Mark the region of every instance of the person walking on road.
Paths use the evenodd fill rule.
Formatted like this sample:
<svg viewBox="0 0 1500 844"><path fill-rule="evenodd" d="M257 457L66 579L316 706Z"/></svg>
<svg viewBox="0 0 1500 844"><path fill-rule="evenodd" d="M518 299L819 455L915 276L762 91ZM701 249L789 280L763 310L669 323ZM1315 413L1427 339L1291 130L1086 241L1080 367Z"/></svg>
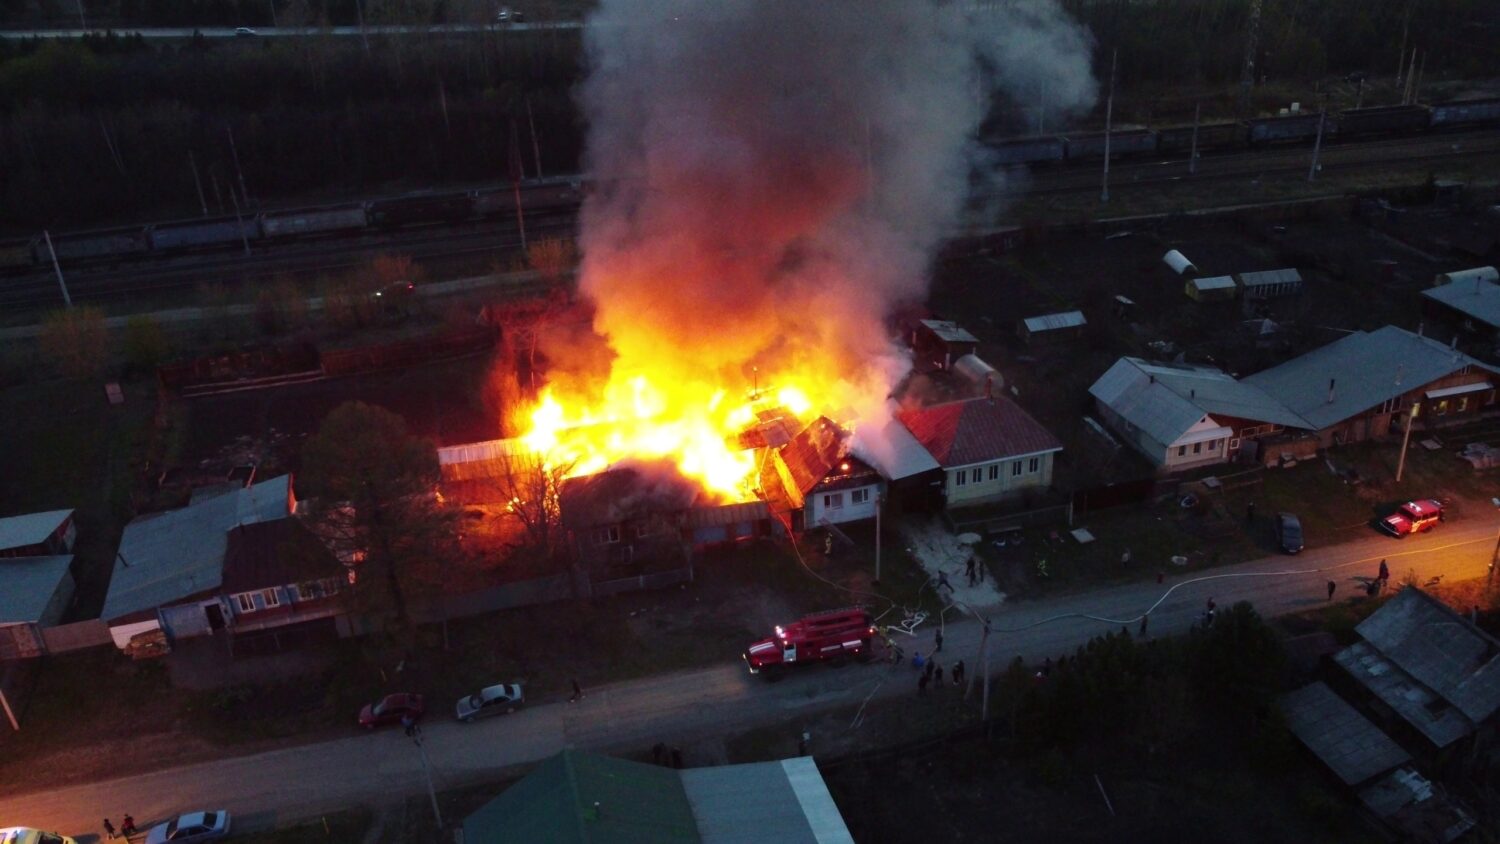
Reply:
<svg viewBox="0 0 1500 844"><path fill-rule="evenodd" d="M584 697L584 693L581 686L576 678L571 678L572 695L569 699L569 702L576 702Z"/></svg>
<svg viewBox="0 0 1500 844"><path fill-rule="evenodd" d="M940 629L936 631L935 638L935 645L934 654L942 651L944 638L942 630Z"/></svg>
<svg viewBox="0 0 1500 844"><path fill-rule="evenodd" d="M935 660L930 659L925 663L924 674L925 676L930 679L937 664Z"/></svg>
<svg viewBox="0 0 1500 844"><path fill-rule="evenodd" d="M962 684L965 673L965 665L963 660L959 660L954 666L951 673L953 684L957 686Z"/></svg>
<svg viewBox="0 0 1500 844"><path fill-rule="evenodd" d="M976 559L971 552L966 564L966 574L970 588L976 584Z"/></svg>
<svg viewBox="0 0 1500 844"><path fill-rule="evenodd" d="M943 676L944 670L940 663L934 663L934 682L936 688L941 688L943 684Z"/></svg>
<svg viewBox="0 0 1500 844"><path fill-rule="evenodd" d="M1382 559L1379 566L1378 574L1378 578L1380 582L1380 589L1383 591L1387 587L1390 574L1386 559Z"/></svg>
<svg viewBox="0 0 1500 844"><path fill-rule="evenodd" d="M127 838L137 832L133 816L127 813L123 816L119 832L123 836Z"/></svg>
<svg viewBox="0 0 1500 844"><path fill-rule="evenodd" d="M1335 593L1337 584L1332 579L1327 582L1327 600L1331 601Z"/></svg>
<svg viewBox="0 0 1500 844"><path fill-rule="evenodd" d="M1252 501L1247 504L1246 511L1246 521L1247 527L1253 527L1255 522L1256 504Z"/></svg>
<svg viewBox="0 0 1500 844"><path fill-rule="evenodd" d="M107 839L116 839L116 830L114 826L108 818L105 818L102 823L102 826L106 834Z"/></svg>
<svg viewBox="0 0 1500 844"><path fill-rule="evenodd" d="M1149 618L1149 614L1144 614L1141 618L1139 629L1139 636L1143 638L1147 636Z"/></svg>
<svg viewBox="0 0 1500 844"><path fill-rule="evenodd" d="M918 687L919 695L925 695L930 680L928 675L925 673L918 678Z"/></svg>

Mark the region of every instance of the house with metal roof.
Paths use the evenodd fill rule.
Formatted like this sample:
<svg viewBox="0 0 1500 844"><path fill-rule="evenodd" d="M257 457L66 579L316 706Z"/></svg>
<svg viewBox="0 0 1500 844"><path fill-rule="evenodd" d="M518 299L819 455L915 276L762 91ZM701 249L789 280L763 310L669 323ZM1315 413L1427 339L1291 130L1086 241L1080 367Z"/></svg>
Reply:
<svg viewBox="0 0 1500 844"><path fill-rule="evenodd" d="M878 499L883 492L884 482L877 470L850 452L851 433L825 417L819 417L803 429L786 445L770 452L761 472L762 491L774 508L790 512L793 530L810 529L819 525L838 524L873 518Z"/></svg>
<svg viewBox="0 0 1500 844"><path fill-rule="evenodd" d="M772 841L782 844L852 844L852 838L814 762L809 756L771 762L679 770L567 749L543 763L462 821L462 841L470 844L748 844Z"/></svg>
<svg viewBox="0 0 1500 844"><path fill-rule="evenodd" d="M994 502L1016 497L1030 490L1051 486L1056 453L1062 451L1062 442L1015 403L1002 395L943 403L899 412L897 418L944 471L943 488L947 508Z"/></svg>
<svg viewBox="0 0 1500 844"><path fill-rule="evenodd" d="M1411 756L1377 726L1334 692L1326 683L1316 682L1283 696L1278 703L1290 731L1347 785L1358 786L1409 761Z"/></svg>
<svg viewBox="0 0 1500 844"><path fill-rule="evenodd" d="M1370 332L1356 331L1288 362L1241 379L1244 383L1275 399L1291 415L1303 420L1302 428L1316 433L1322 446L1375 439L1399 432L1403 419L1414 418L1420 430L1471 420L1479 415L1495 411L1497 369L1434 340L1392 325Z"/></svg>
<svg viewBox="0 0 1500 844"><path fill-rule="evenodd" d="M1390 713L1406 734L1422 738L1430 749L1443 750L1474 732L1500 709L1500 643L1443 603L1413 586L1402 590L1355 628L1362 640L1335 654L1334 661L1367 695L1380 703L1379 710Z"/></svg>
<svg viewBox="0 0 1500 844"><path fill-rule="evenodd" d="M1161 470L1167 472L1226 462L1249 439L1273 434L1287 427L1300 428L1306 423L1270 395L1211 366L1156 362L1127 357L1120 359L1089 388L1099 414L1108 426Z"/></svg>
<svg viewBox="0 0 1500 844"><path fill-rule="evenodd" d="M1303 280L1299 272L1292 268L1265 271L1241 273L1237 276L1242 298L1248 301L1265 300L1295 295L1301 292L1303 285Z"/></svg>
<svg viewBox="0 0 1500 844"><path fill-rule="evenodd" d="M921 319L916 322L910 339L914 360L919 365L942 370L950 369L957 360L965 356L974 354L980 340L956 322L936 319Z"/></svg>
<svg viewBox="0 0 1500 844"><path fill-rule="evenodd" d="M1424 310L1429 314L1447 318L1467 330L1494 336L1500 335L1500 285L1494 278L1495 268L1485 267L1487 274L1477 274L1451 279L1448 274L1438 276L1439 285L1422 291Z"/></svg>
<svg viewBox="0 0 1500 844"><path fill-rule="evenodd" d="M71 572L72 554L0 558L0 660L28 658L43 655L46 651L42 639L41 628L58 625L73 596L75 585Z"/></svg>
<svg viewBox="0 0 1500 844"><path fill-rule="evenodd" d="M71 554L76 536L76 529L73 518L74 510L70 508L4 517L0 519L0 558L11 557L28 557Z"/></svg>
<svg viewBox="0 0 1500 844"><path fill-rule="evenodd" d="M1199 302L1222 301L1234 300L1238 294L1238 286L1232 276L1212 276L1214 277L1189 278L1185 283L1184 292L1190 298Z"/></svg>
<svg viewBox="0 0 1500 844"><path fill-rule="evenodd" d="M1081 310L1070 311L1029 317L1022 320L1018 327L1018 336L1029 346L1064 343L1081 336L1087 324L1087 320Z"/></svg>
<svg viewBox="0 0 1500 844"><path fill-rule="evenodd" d="M198 635L226 628L233 615L221 593L230 534L237 527L288 518L296 505L290 474L282 476L207 499L177 510L139 516L126 525L114 562L110 585L100 617L108 624L113 641L124 650L134 637L139 635L177 637Z"/></svg>

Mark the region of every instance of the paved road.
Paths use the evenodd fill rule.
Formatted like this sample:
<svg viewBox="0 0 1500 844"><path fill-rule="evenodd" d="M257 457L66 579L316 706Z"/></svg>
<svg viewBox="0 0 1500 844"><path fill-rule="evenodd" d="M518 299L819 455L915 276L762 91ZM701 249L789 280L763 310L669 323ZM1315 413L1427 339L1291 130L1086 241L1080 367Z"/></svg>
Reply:
<svg viewBox="0 0 1500 844"><path fill-rule="evenodd" d="M253 27L255 36L238 36L235 27L184 27L172 28L128 26L110 29L88 28L21 30L0 30L0 38L18 39L29 38L80 38L85 35L102 36L112 33L118 36L141 36L147 39L186 39L198 34L206 38L230 38L243 37L247 40L264 37L395 35L445 34L485 31L533 31L555 29L578 29L582 24L578 21L557 21L553 22L529 22L481 25L477 24L446 24L423 26L386 25L317 27Z"/></svg>
<svg viewBox="0 0 1500 844"><path fill-rule="evenodd" d="M869 697L916 695L912 670L881 665L811 666L774 686L746 674L736 659L718 666L593 689L581 703L542 705L471 726L432 717L425 734L439 789L492 778L499 768L540 760L567 746L606 751L647 746L658 741L681 743L769 724L801 721L822 710L855 704ZM1063 597L998 606L988 611L998 634L992 642L992 664L997 674L1017 653L1031 660L1068 653L1092 636L1119 627L1119 622L1090 620L1087 615L1130 623L1152 606L1151 634L1183 633L1195 622L1210 595L1223 607L1248 599L1267 616L1298 611L1323 604L1327 579L1339 582L1339 601L1358 593L1359 578L1373 576L1382 557L1389 558L1393 581L1399 583L1410 569L1422 580L1439 573L1453 580L1483 576L1497 539L1494 515L1481 509L1463 521L1446 524L1430 534L1401 541L1374 535L1340 546L1216 569L1201 575L1176 575L1160 586L1150 580ZM247 827L265 827L360 803L386 803L426 788L413 744L398 730L170 769L123 779L23 795L24 784L9 783L0 802L0 822L30 824L71 834L93 833L99 818L129 810L141 821L198 808L227 808ZM980 629L974 621L950 621L944 651L948 662L961 657L976 671ZM908 643L908 648L930 649L931 624Z"/></svg>

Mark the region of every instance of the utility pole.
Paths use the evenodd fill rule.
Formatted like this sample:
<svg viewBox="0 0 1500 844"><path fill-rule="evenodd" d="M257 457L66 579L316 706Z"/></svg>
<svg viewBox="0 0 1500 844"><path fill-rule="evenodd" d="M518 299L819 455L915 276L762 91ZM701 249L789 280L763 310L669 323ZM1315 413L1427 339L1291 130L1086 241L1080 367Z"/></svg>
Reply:
<svg viewBox="0 0 1500 844"><path fill-rule="evenodd" d="M83 0L78 0L78 12L79 12L81 28L87 33L88 27L86 20Z"/></svg>
<svg viewBox="0 0 1500 844"><path fill-rule="evenodd" d="M533 115L532 108L530 104L529 96L525 96L524 100L533 149L535 166L535 174L538 179L543 178L543 173L539 149L539 142Z"/></svg>
<svg viewBox="0 0 1500 844"><path fill-rule="evenodd" d="M514 194L519 235L522 248L524 252L528 249L524 220L524 211L521 194L521 182L523 175L521 157L519 147L517 126L513 118L510 123L509 164Z"/></svg>
<svg viewBox="0 0 1500 844"><path fill-rule="evenodd" d="M44 236L50 255L58 281L65 304L68 308L72 307L71 298L67 287L65 281L55 249L50 238L50 233L44 229Z"/></svg>
<svg viewBox="0 0 1500 844"><path fill-rule="evenodd" d="M1421 62L1417 70L1416 81L1413 87L1411 99L1409 104L1414 104L1420 101L1420 89L1425 71L1425 61L1427 53L1424 51L1421 55Z"/></svg>
<svg viewBox="0 0 1500 844"><path fill-rule="evenodd" d="M1365 80L1362 75L1358 80L1357 97L1355 108L1356 109L1362 108L1362 103Z"/></svg>
<svg viewBox="0 0 1500 844"><path fill-rule="evenodd" d="M1248 19L1245 52L1242 64L1240 85L1241 84L1240 108L1241 116L1249 117L1252 90L1256 74L1256 52L1258 48L1258 38L1262 7L1262 0L1251 0L1248 12Z"/></svg>
<svg viewBox="0 0 1500 844"><path fill-rule="evenodd" d="M879 586L881 577L881 513L883 501L883 496L877 494L875 498L875 574L873 585Z"/></svg>
<svg viewBox="0 0 1500 844"><path fill-rule="evenodd" d="M363 0L355 0L355 4L357 15L357 20L363 44L363 48L368 58L370 52L369 41L362 10Z"/></svg>
<svg viewBox="0 0 1500 844"><path fill-rule="evenodd" d="M424 773L426 778L429 794L438 828L441 832L444 826L436 794L429 760L425 748L420 727L414 724L407 727L407 734L412 738L418 749Z"/></svg>
<svg viewBox="0 0 1500 844"><path fill-rule="evenodd" d="M1411 429L1417 416L1420 411L1420 403L1414 403L1411 407L1408 415L1406 421L1402 447L1395 479L1398 484L1401 481L1411 433Z"/></svg>
<svg viewBox="0 0 1500 844"><path fill-rule="evenodd" d="M1198 157L1198 143L1199 127L1201 116L1201 100L1195 106L1195 114L1192 135L1189 168L1189 174L1193 176L1196 172L1196 168Z"/></svg>
<svg viewBox="0 0 1500 844"><path fill-rule="evenodd" d="M237 227L241 236L244 253L248 258L251 253L244 227L240 204L231 186L230 193L234 208Z"/></svg>
<svg viewBox="0 0 1500 844"><path fill-rule="evenodd" d="M1416 61L1418 49L1413 47L1410 60L1406 71L1405 80L1405 86L1403 90L1403 97L1402 104L1409 104L1410 100L1412 85L1415 75Z"/></svg>
<svg viewBox="0 0 1500 844"><path fill-rule="evenodd" d="M1319 166L1318 160L1326 122L1327 101L1325 96L1320 108L1318 128L1309 169L1308 182L1314 181Z"/></svg>
<svg viewBox="0 0 1500 844"><path fill-rule="evenodd" d="M1406 46L1408 38L1410 18L1416 5L1416 0L1410 0L1407 5L1406 12L1403 19L1403 27L1400 48L1398 52L1398 70L1395 84L1400 87L1405 77L1406 65Z"/></svg>
<svg viewBox="0 0 1500 844"><path fill-rule="evenodd" d="M1106 111L1106 123L1104 143L1104 158L1101 197L1101 203L1107 203L1109 199L1109 173L1112 121L1112 108L1115 86L1118 51L1116 47L1112 54L1110 82Z"/></svg>
<svg viewBox="0 0 1500 844"><path fill-rule="evenodd" d="M200 176L196 165L194 153L190 149L189 154L190 166L194 179L197 193L202 211L203 216L208 216L208 210Z"/></svg>
<svg viewBox="0 0 1500 844"><path fill-rule="evenodd" d="M226 131L231 149L232 156L235 166L240 188L241 197L245 199L247 207L250 202L237 152L237 148L231 126L226 122Z"/></svg>
<svg viewBox="0 0 1500 844"><path fill-rule="evenodd" d="M275 4L275 0L268 0L272 26L274 28L278 27Z"/></svg>

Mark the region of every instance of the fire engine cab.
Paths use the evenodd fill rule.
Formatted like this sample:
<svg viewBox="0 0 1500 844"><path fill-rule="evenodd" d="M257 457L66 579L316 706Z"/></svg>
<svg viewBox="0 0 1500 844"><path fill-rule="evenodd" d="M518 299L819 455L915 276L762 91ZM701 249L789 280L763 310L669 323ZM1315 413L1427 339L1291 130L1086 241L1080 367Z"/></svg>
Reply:
<svg viewBox="0 0 1500 844"><path fill-rule="evenodd" d="M742 655L751 673L772 672L793 664L824 661L842 657L869 653L876 631L869 612L860 606L809 615L784 626L777 625L774 637L751 644Z"/></svg>
<svg viewBox="0 0 1500 844"><path fill-rule="evenodd" d="M1381 530L1399 538L1409 534L1430 531L1444 516L1442 503L1434 500L1414 500L1400 505L1394 513L1380 520L1378 524Z"/></svg>

